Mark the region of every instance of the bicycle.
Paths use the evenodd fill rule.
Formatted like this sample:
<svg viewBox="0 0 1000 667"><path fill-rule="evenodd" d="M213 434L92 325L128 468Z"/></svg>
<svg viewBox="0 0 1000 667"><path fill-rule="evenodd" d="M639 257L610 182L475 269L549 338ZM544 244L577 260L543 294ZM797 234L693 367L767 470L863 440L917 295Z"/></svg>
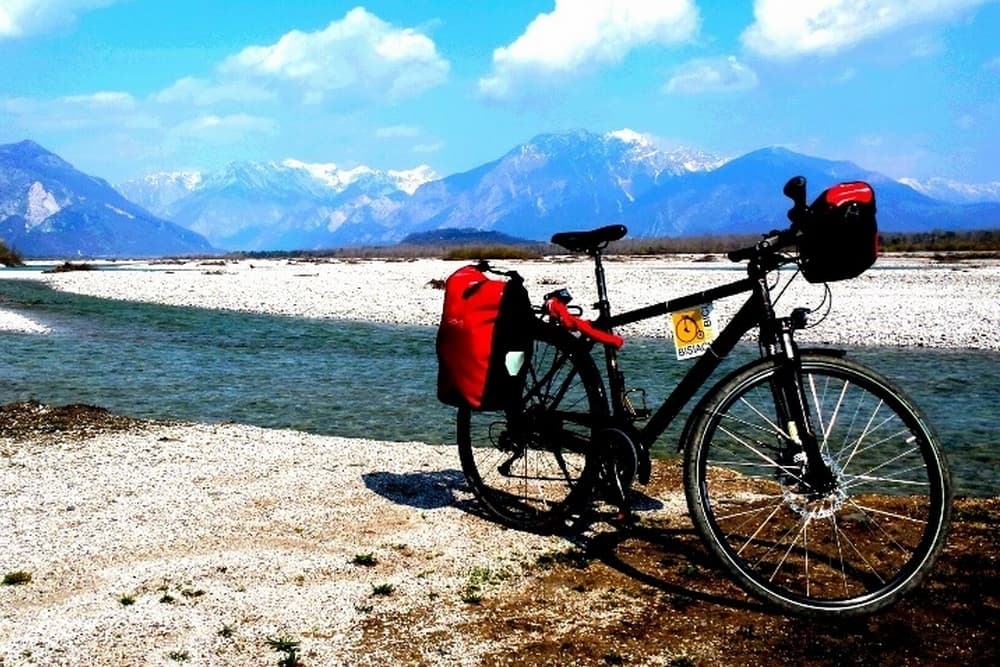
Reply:
<svg viewBox="0 0 1000 667"><path fill-rule="evenodd" d="M605 248L628 233L623 225L553 235L553 243L593 258L598 298L596 319L589 321L570 311L566 290L553 291L536 311L533 352L521 397L503 410L483 413L460 407L457 417L459 455L470 488L488 513L507 526L530 531L553 531L569 525L599 498L617 505L624 516L632 483L648 484L653 463L649 449L745 335L757 328L759 358L727 374L703 395L686 420L678 445L683 451L683 483L689 514L705 546L748 593L789 613L810 616L845 617L871 613L891 605L925 578L944 544L951 511L952 489L948 466L936 435L913 401L882 375L848 358L843 350L797 347L794 333L807 326L810 310L796 307L787 318L776 316L769 275L783 266L802 263L801 254L788 249L802 246L806 180L798 176L784 187L793 204L790 228L767 233L756 245L727 253L732 262L748 262L745 279L623 313L611 314L602 258ZM745 302L655 411L634 404L618 362L617 327L749 292ZM603 350L605 370L603 377L592 354Z"/></svg>

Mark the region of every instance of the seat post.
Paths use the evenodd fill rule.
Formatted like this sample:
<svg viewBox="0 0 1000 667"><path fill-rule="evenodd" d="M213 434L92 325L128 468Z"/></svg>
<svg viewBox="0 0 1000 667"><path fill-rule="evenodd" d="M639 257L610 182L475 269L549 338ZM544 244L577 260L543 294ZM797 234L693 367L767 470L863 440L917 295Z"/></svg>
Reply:
<svg viewBox="0 0 1000 667"><path fill-rule="evenodd" d="M610 318L610 303L608 299L605 274L603 267L601 248L596 248L589 254L593 257L595 266L595 274L598 296L598 302L593 306L598 310L599 320Z"/></svg>

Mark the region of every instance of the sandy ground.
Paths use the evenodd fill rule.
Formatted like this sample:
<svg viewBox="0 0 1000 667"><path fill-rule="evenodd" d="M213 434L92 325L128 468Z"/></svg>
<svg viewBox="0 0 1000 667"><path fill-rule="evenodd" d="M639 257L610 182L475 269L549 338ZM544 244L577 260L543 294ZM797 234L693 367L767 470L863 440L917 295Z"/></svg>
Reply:
<svg viewBox="0 0 1000 667"><path fill-rule="evenodd" d="M455 449L318 436L242 425L158 424L72 435L43 432L28 437L0 434L0 575L30 572L31 581L0 585L0 665L275 665L281 657L267 640L287 638L301 642L302 665L397 664L401 654L412 664L485 664L505 639L485 637L470 624L470 591L494 597L529 585L533 565L572 546L564 539L508 531L479 516L464 487ZM33 276L59 289L111 298L294 315L433 325L440 314L441 292L428 286L462 264L419 259L411 262L315 262L261 261L136 265L98 271ZM1000 265L994 261L939 265L924 259L889 259L857 280L833 285L833 313L802 339L865 344L876 343L1000 349ZM740 275L723 263L648 259L607 263L613 303L625 310L736 279ZM555 287L568 286L582 305L593 302L591 266L581 260L504 263L524 273L534 300ZM0 309L0 329L46 334L26 313ZM816 304L823 298L821 286L792 286L782 304ZM660 318L626 332L664 336L666 322ZM676 517L685 511L678 494L653 511ZM628 664L671 664L666 657L651 655ZM564 630L577 620L556 616L546 621ZM723 318L731 305L717 304Z"/></svg>

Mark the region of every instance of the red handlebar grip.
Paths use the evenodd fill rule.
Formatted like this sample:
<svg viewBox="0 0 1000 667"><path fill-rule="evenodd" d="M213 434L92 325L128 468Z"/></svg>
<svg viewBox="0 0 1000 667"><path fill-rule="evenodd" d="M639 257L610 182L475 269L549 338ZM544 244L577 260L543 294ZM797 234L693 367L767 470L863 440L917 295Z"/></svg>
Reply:
<svg viewBox="0 0 1000 667"><path fill-rule="evenodd" d="M607 345L613 345L617 350L623 346L624 342L623 338L615 334L595 328L590 321L575 316L569 312L565 304L557 299L549 299L545 305L547 312L569 331L577 331L597 342Z"/></svg>

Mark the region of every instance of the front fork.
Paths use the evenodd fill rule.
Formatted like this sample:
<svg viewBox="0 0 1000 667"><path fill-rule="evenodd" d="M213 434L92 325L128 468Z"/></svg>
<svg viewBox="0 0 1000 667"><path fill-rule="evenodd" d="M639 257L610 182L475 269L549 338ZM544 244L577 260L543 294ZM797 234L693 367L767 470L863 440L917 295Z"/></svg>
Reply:
<svg viewBox="0 0 1000 667"><path fill-rule="evenodd" d="M831 491L836 485L836 476L823 458L819 438L814 427L805 387L799 351L792 333L805 325L805 309L796 309L789 318L776 318L774 331L762 333L762 344L766 349L766 353L777 361L778 366L770 386L776 406L778 424L787 442L783 451L789 455L781 464L801 470L800 480L804 490L810 494L823 495Z"/></svg>

